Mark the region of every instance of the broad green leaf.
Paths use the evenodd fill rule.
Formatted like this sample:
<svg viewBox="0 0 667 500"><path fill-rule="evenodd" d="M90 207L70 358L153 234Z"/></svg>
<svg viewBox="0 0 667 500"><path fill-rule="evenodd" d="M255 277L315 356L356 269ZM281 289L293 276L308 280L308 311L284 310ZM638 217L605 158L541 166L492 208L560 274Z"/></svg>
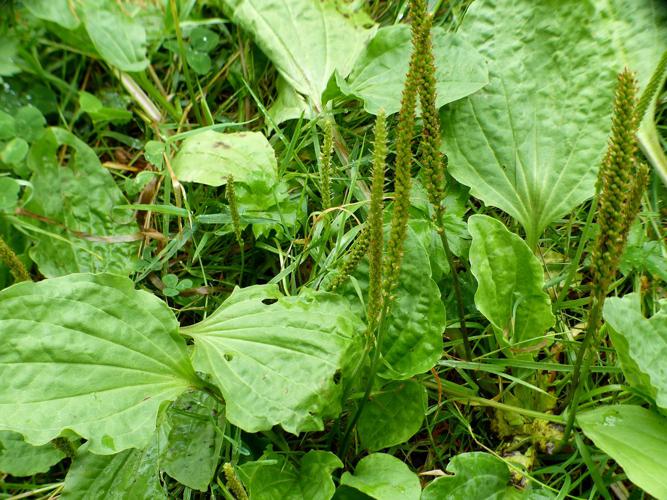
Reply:
<svg viewBox="0 0 667 500"><path fill-rule="evenodd" d="M452 458L447 465L446 470L452 476L443 476L426 485L420 500L462 499L473 500L499 499L504 498L504 494L510 479L510 475L507 465L499 459L489 453L477 452L461 453Z"/></svg>
<svg viewBox="0 0 667 500"><path fill-rule="evenodd" d="M137 247L135 235L138 229L131 210L113 208L125 202L122 193L109 172L102 167L96 153L83 142L67 131L57 128L50 128L31 148L28 158L28 165L33 173L31 180L34 190L31 202L25 206L27 210L41 217L47 217L48 223L30 217L22 219L31 233L31 237L38 243L29 252L44 276L53 277L79 272L94 272L111 271L126 275L133 269ZM69 160L66 165L61 165L58 160L57 152L60 146L67 146Z"/></svg>
<svg viewBox="0 0 667 500"><path fill-rule="evenodd" d="M13 116L3 111L0 111L0 140L8 140L14 138L16 135L15 124L15 120Z"/></svg>
<svg viewBox="0 0 667 500"><path fill-rule="evenodd" d="M214 131L206 131L187 138L182 144L180 150L172 162L174 173L180 181L195 182L215 186L226 184L228 175L233 175L235 181L244 183L261 182L269 188L277 182L277 164L274 151L270 144L262 133L256 132L222 133Z"/></svg>
<svg viewBox="0 0 667 500"><path fill-rule="evenodd" d="M341 390L340 377L347 364L358 357L361 347L361 334L364 328L360 320L355 317L344 299L331 293L315 292L293 297L284 297L274 284L238 289L210 316L198 324L182 329L182 333L193 338L195 342L193 360L196 369L211 375L215 384L220 388L226 402L226 417L233 424L248 432L267 430L278 424L291 433L323 429L322 416L339 413Z"/></svg>
<svg viewBox="0 0 667 500"><path fill-rule="evenodd" d="M612 339L617 350L624 373L629 382L640 387L653 397L660 408L667 409L667 368L665 361L667 354L667 301L661 302L662 308L650 318L645 318L641 311L640 300L638 294L630 294L620 298L609 298L605 303L603 313L605 321L613 328Z"/></svg>
<svg viewBox="0 0 667 500"><path fill-rule="evenodd" d="M370 451L374 451L403 443L407 441L420 430L427 407L427 393L425 387L417 381L406 381L390 382L368 401L357 424L357 428L362 446Z"/></svg>
<svg viewBox="0 0 667 500"><path fill-rule="evenodd" d="M258 461L246 463L239 467L240 475L249 492L249 496L254 500L328 500L333 496L335 488L331 475L333 471L344 466L339 458L331 452L311 450L302 457L297 467L283 455L275 453L267 453Z"/></svg>
<svg viewBox="0 0 667 500"><path fill-rule="evenodd" d="M479 284L475 296L475 303L480 312L491 322L498 342L506 353L511 352L516 354L537 349L547 344L544 337L545 331L555 323L548 294L543 290L544 284L543 270L540 262L521 238L511 232L499 221L485 215L474 215L469 218L468 226L472 239L470 251L471 270Z"/></svg>
<svg viewBox="0 0 667 500"><path fill-rule="evenodd" d="M146 56L146 32L142 22L129 16L119 5L113 2L106 2L103 8L92 3L82 5L82 12L86 30L97 51L108 64L122 71L133 72L143 71L150 63Z"/></svg>
<svg viewBox="0 0 667 500"><path fill-rule="evenodd" d="M447 107L443 113L443 148L449 157L449 172L460 182L471 188L471 194L487 204L502 209L521 223L525 230L529 247L534 249L543 230L551 223L593 195L597 168L606 145L615 74L612 64L613 48L605 33L596 34L592 21L595 12L591 0L565 0L557 2L528 0L475 1L468 11L458 33L488 60L490 83L476 93Z"/></svg>
<svg viewBox="0 0 667 500"><path fill-rule="evenodd" d="M198 383L189 361L184 340L178 335L178 323L167 305L148 292L135 291L130 279L112 275L77 274L36 283L23 282L0 292L0 344L6 347L0 353L0 379L12 382L0 385L0 430L10 430L21 433L30 444L41 445L69 430L87 439L91 452L101 454L115 453L131 447L145 447L155 429L157 412L166 401L174 400L180 393Z"/></svg>
<svg viewBox="0 0 667 500"><path fill-rule="evenodd" d="M17 112L14 118L14 126L17 137L25 139L25 141L32 142L38 139L42 134L46 124L46 120L40 110L31 105L27 105L20 108Z"/></svg>
<svg viewBox="0 0 667 500"><path fill-rule="evenodd" d="M0 78L3 76L11 76L20 72L21 70L16 63L18 47L19 42L15 39L7 36L0 36Z"/></svg>
<svg viewBox="0 0 667 500"><path fill-rule="evenodd" d="M600 30L604 25L608 30L616 51L615 71L620 71L625 67L637 72L640 86L644 88L661 56L667 49L667 4L661 0L596 0L596 5L599 11ZM638 135L640 145L645 155L662 177L663 182L667 184L667 157L660 142L655 120L656 100L660 93L658 91L641 125ZM663 87L667 74L664 74L659 88Z"/></svg>
<svg viewBox="0 0 667 500"><path fill-rule="evenodd" d="M362 458L357 465L354 474L346 471L341 478L341 485L345 485L356 489L376 500L416 500L420 498L421 488L419 479L416 474L411 471L406 464L399 459L390 455L381 453L375 453Z"/></svg>
<svg viewBox="0 0 667 500"><path fill-rule="evenodd" d="M344 79L337 75L337 82L343 94L355 96L364 102L364 108L368 113L377 114L382 109L388 115L398 112L400 108L401 93L405 82L412 47L410 26L403 24L380 28L356 62L348 78ZM448 103L462 98L475 92L488 83L488 72L483 58L471 45L455 33L448 33L444 29L437 27L432 30L432 37L436 68L436 106L440 107Z"/></svg>
<svg viewBox="0 0 667 500"><path fill-rule="evenodd" d="M16 206L21 186L16 180L8 177L0 177L0 212L6 211L8 212L13 210Z"/></svg>
<svg viewBox="0 0 667 500"><path fill-rule="evenodd" d="M0 472L16 476L29 476L40 473L44 473L48 471L50 467L61 461L66 455L50 443L37 447L27 444L22 438L20 434L14 432L0 431Z"/></svg>
<svg viewBox="0 0 667 500"><path fill-rule="evenodd" d="M596 446L613 458L624 470L631 481L656 498L667 498L667 431L667 419L639 406L629 405L615 405L601 407L577 414L577 422L586 436L594 442Z"/></svg>
<svg viewBox="0 0 667 500"><path fill-rule="evenodd" d="M64 489L61 498L65 500L78 500L99 499L122 500L126 499L149 500L166 499L167 495L160 483L159 474L159 453L160 449L158 437L154 436L150 444L143 450L134 449L126 450L113 455L99 455L92 453L87 444L81 447L75 457L65 479Z"/></svg>
<svg viewBox="0 0 667 500"><path fill-rule="evenodd" d="M8 141L0 151L0 161L8 165L16 165L22 162L28 153L29 149L29 145L26 140L20 137L16 137L9 141Z"/></svg>
<svg viewBox="0 0 667 500"><path fill-rule="evenodd" d="M428 255L412 228L408 228L399 283L394 293L396 298L392 304L391 313L386 323L386 328L381 346L383 361L378 373L385 379L402 380L427 371L434 366L441 357L443 348L442 334L446 324L444 306L440 298L440 291L437 285L431 278L431 269ZM359 315L365 315L364 306L368 291L368 261L365 257L360 263L351 277L341 289L341 293L350 299ZM357 291L361 292L364 301L357 299ZM385 237L389 228L385 227Z"/></svg>
<svg viewBox="0 0 667 500"><path fill-rule="evenodd" d="M75 12L73 13L74 3L69 0L30 0L22 4L31 14L40 19L56 23L69 30L75 29L79 26L80 22Z"/></svg>
<svg viewBox="0 0 667 500"><path fill-rule="evenodd" d="M202 392L194 392L182 395L172 406L168 411L171 427L165 452L161 459L160 465L165 472L181 483L193 489L203 491L207 490L216 470L223 441L224 421L221 416L225 410L211 397Z"/></svg>
<svg viewBox="0 0 667 500"><path fill-rule="evenodd" d="M279 124L288 120L301 118L302 116L306 119L312 119L317 115L310 104L307 102L305 98L286 82L284 78L278 76L276 83L277 96L268 111L270 117L274 124Z"/></svg>
<svg viewBox="0 0 667 500"><path fill-rule="evenodd" d="M257 44L274 64L283 78L299 93L304 95L316 112L322 111L321 96L335 70L342 76L347 76L357 58L375 31L366 27L372 25L372 21L361 13L343 13L339 11L344 4L331 0L223 0L232 10L233 21L252 34Z"/></svg>

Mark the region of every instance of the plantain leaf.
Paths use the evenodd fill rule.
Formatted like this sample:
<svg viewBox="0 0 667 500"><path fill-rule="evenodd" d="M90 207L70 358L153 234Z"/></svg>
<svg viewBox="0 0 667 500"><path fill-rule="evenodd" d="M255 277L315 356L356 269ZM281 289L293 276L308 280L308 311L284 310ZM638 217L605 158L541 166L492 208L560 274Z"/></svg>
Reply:
<svg viewBox="0 0 667 500"><path fill-rule="evenodd" d="M333 496L335 488L331 475L333 471L344 466L339 458L331 452L311 450L302 457L297 467L283 455L271 452L264 455L261 460L246 463L239 467L240 476L248 489L250 497L254 500L328 500Z"/></svg>
<svg viewBox="0 0 667 500"><path fill-rule="evenodd" d="M661 309L649 319L645 318L641 311L640 298L638 294L629 294L621 298L612 297L606 300L603 311L604 319L612 328L611 337L618 354L624 374L630 383L638 387L654 398L659 407L667 410L667 368L664 361L667 354L667 301L663 301Z"/></svg>
<svg viewBox="0 0 667 500"><path fill-rule="evenodd" d="M341 484L355 489L377 500L416 500L420 498L421 488L419 478L410 470L406 464L399 459L390 455L381 453L375 453L362 458L357 465L354 474L346 471L341 478Z"/></svg>
<svg viewBox="0 0 667 500"><path fill-rule="evenodd" d="M667 4L661 0L597 0L596 4L600 13L599 24L608 30L616 51L615 67L618 72L625 67L637 72L640 86L645 87L661 57L667 49ZM656 104L660 92L658 91L650 103L645 118L642 122L638 134L639 143L646 157L650 161L667 185L667 157L660 142L655 120ZM667 75L665 71L657 88L663 88Z"/></svg>
<svg viewBox="0 0 667 500"><path fill-rule="evenodd" d="M586 436L594 442L596 446L613 458L624 470L631 481L656 498L663 498L667 497L667 439L667 419L642 407L631 405L614 405L601 407L577 414L577 422Z"/></svg>
<svg viewBox="0 0 667 500"><path fill-rule="evenodd" d="M501 222L485 215L474 215L469 218L468 226L472 239L470 251L471 270L479 284L474 298L476 306L492 324L499 345L508 353L517 353L534 350L545 344L544 332L555 323L548 294L543 290L544 284L543 272L541 264L522 239L508 230Z"/></svg>
<svg viewBox="0 0 667 500"><path fill-rule="evenodd" d="M130 498L140 500L155 500L168 498L159 481L159 467L158 463L160 447L160 440L157 432L148 446L144 450L131 449L112 455L97 455L91 452L87 445L82 446L78 451L66 476L63 493L61 497L64 500L72 500L101 498L115 500L121 500Z"/></svg>
<svg viewBox="0 0 667 500"><path fill-rule="evenodd" d="M457 455L452 458L447 465L446 470L453 476L444 476L436 479L427 485L422 494L421 500L436 500L450 498L456 498L474 500L478 499L503 498L505 491L510 480L510 475L507 465L491 454L480 452L471 452Z"/></svg>
<svg viewBox="0 0 667 500"><path fill-rule="evenodd" d="M161 466L166 473L181 483L193 489L206 492L217 468L221 448L223 443L224 421L221 417L224 411L221 405L205 393L201 392L193 392L182 395L169 409L170 429L165 451L161 459Z"/></svg>
<svg viewBox="0 0 667 500"><path fill-rule="evenodd" d="M558 2L526 0L489 0L473 2L458 33L488 60L490 83L476 93L447 107L443 115L443 146L449 157L449 172L460 182L470 187L472 195L491 205L502 209L521 223L525 230L529 247L534 249L543 230L551 223L593 195L597 168L606 145L614 82L613 48L605 31L597 33L593 21L595 10L591 0L566 0Z"/></svg>
<svg viewBox="0 0 667 500"><path fill-rule="evenodd" d="M361 99L367 112L376 115L382 109L388 115L398 112L401 104L400 100L408 69L411 50L411 29L407 24L381 27L358 59L347 80L337 74L337 83L343 93ZM455 33L447 33L444 29L437 27L432 30L433 47L436 67L436 106L439 107L473 93L488 83L488 72L483 58L471 45Z"/></svg>
<svg viewBox="0 0 667 500"><path fill-rule="evenodd" d="M0 430L10 430L21 433L29 444L42 445L69 429L87 439L90 452L100 454L116 453L131 447L144 448L155 428L158 410L164 402L174 400L184 390L197 384L195 375L189 361L184 341L177 334L178 325L168 306L151 294L134 290L132 281L118 276L79 274L35 283L23 282L0 292L0 343L5 347L0 353L0 379L12 382L0 384Z"/></svg>
<svg viewBox="0 0 667 500"><path fill-rule="evenodd" d="M103 6L96 5L93 1L82 5L81 11L87 33L97 51L107 63L122 71L133 72L143 71L150 64L146 56L146 32L142 22L128 15L127 11L122 9L119 5L112 2L104 2Z"/></svg>
<svg viewBox="0 0 667 500"><path fill-rule="evenodd" d="M248 432L267 430L278 423L291 434L307 430L322 430L322 415L337 414L340 410L341 385L339 380L347 364L351 363L360 356L363 324L355 317L344 299L331 293L314 292L295 297L284 297L274 284L238 289L211 315L200 323L181 331L195 340L193 360L196 369L211 375L215 384L219 387L226 401L226 417L230 422Z"/></svg>
<svg viewBox="0 0 667 500"><path fill-rule="evenodd" d="M372 20L360 12L344 12L345 4L331 0L222 0L232 11L233 21L252 34L257 44L274 64L285 81L308 100L308 107L314 108L316 112L322 111L322 94L335 71L346 77L366 43L376 31L365 26L373 26Z"/></svg>
<svg viewBox="0 0 667 500"><path fill-rule="evenodd" d="M14 432L0 431L0 472L16 476L29 476L40 473L44 473L48 471L50 467L61 461L66 455L50 443L36 447L29 444L24 441L20 434Z"/></svg>
<svg viewBox="0 0 667 500"><path fill-rule="evenodd" d="M40 19L56 23L67 29L72 30L77 28L80 22L76 15L71 9L73 5L69 3L69 0L31 0L22 4L31 14Z"/></svg>
<svg viewBox="0 0 667 500"><path fill-rule="evenodd" d="M41 273L48 277L55 277L78 272L100 272L107 271L129 274L134 266L137 245L132 236L138 229L130 210L122 209L114 210L114 206L124 203L123 195L110 173L103 168L94 151L72 134L60 128L50 128L33 144L28 157L28 164L33 172L31 180L34 190L31 200L25 207L28 211L48 220L42 221L32 217L23 219L37 245L30 250L30 256L38 265ZM65 167L58 163L57 151L60 146L66 146L71 158Z"/></svg>
<svg viewBox="0 0 667 500"><path fill-rule="evenodd" d="M190 137L183 141L180 150L174 159L172 164L175 175L182 181L199 183L215 186L226 184L228 176L233 175L235 181L246 183L260 183L268 189L277 183L277 164L274 151L270 144L262 133L254 132L224 133L213 131L206 131Z"/></svg>
<svg viewBox="0 0 667 500"><path fill-rule="evenodd" d="M427 402L427 393L425 387L417 381L407 381L389 382L380 390L379 394L373 395L367 404L357 424L357 428L362 446L370 451L374 451L403 443L407 441L420 430L426 412Z"/></svg>

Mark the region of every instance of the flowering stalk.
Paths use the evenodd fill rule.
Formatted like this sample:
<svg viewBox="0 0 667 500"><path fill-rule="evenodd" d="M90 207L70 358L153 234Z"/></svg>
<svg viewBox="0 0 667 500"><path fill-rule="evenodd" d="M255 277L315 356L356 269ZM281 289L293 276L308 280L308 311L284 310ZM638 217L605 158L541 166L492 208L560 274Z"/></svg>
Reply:
<svg viewBox="0 0 667 500"><path fill-rule="evenodd" d="M321 153L320 188L322 203L322 209L326 210L331 207L331 167L333 151L333 126L331 120L327 120L325 123L324 130L325 134Z"/></svg>
<svg viewBox="0 0 667 500"><path fill-rule="evenodd" d="M411 10L421 31L418 41L419 45L414 49L418 55L419 68L418 91L421 105L423 125L421 143L421 160L423 177L429 200L434 210L433 218L443 246L452 277L454 293L458 308L460 327L466 360L472 359L472 353L465 321L465 308L458 275L447 237L444 221L445 174L445 163L439 149L440 143L440 121L436 101L436 69L431 37L432 17L427 11L426 0L411 0Z"/></svg>
<svg viewBox="0 0 667 500"><path fill-rule="evenodd" d="M592 252L591 264L592 284L591 308L584 337L578 351L568 396L568 416L563 443L568 439L574 423L580 392L580 380L588 371L595 351L600 342L599 333L602 317L602 310L608 290L615 277L631 225L640 210L642 196L648 180L648 166L637 158L637 132L641 118L637 103L637 85L634 74L627 69L620 73L614 99L611 134L606 154L598 174L598 210L596 219L599 229Z"/></svg>
<svg viewBox="0 0 667 500"><path fill-rule="evenodd" d="M22 262L15 253L0 236L0 261L4 263L8 267L16 282L26 281L30 281L31 279L29 274Z"/></svg>

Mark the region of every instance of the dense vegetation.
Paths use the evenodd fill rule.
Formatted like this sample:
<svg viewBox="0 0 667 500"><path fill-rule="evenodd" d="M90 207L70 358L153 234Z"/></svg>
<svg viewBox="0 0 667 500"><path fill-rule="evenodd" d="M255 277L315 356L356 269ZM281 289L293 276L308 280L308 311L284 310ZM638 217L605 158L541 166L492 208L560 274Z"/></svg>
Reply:
<svg viewBox="0 0 667 500"><path fill-rule="evenodd" d="M310 499L667 498L667 248L664 223L667 207L667 4L659 0L371 0L0 0L0 497L5 498L141 498Z"/></svg>

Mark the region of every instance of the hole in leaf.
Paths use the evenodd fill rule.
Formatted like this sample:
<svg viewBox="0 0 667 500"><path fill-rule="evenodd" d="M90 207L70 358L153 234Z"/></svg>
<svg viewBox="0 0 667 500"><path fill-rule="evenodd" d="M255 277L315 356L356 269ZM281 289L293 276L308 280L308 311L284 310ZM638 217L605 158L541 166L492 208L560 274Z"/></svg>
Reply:
<svg viewBox="0 0 667 500"><path fill-rule="evenodd" d="M277 302L278 300L279 299L271 298L264 298L266 299L262 299L262 303L266 305L271 305Z"/></svg>
<svg viewBox="0 0 667 500"><path fill-rule="evenodd" d="M230 361L232 361L234 356L230 353L225 353L224 355L224 359L229 362Z"/></svg>
<svg viewBox="0 0 667 500"><path fill-rule="evenodd" d="M333 382L336 384L340 383L342 377L341 372L342 371L338 370L334 373L333 380Z"/></svg>

